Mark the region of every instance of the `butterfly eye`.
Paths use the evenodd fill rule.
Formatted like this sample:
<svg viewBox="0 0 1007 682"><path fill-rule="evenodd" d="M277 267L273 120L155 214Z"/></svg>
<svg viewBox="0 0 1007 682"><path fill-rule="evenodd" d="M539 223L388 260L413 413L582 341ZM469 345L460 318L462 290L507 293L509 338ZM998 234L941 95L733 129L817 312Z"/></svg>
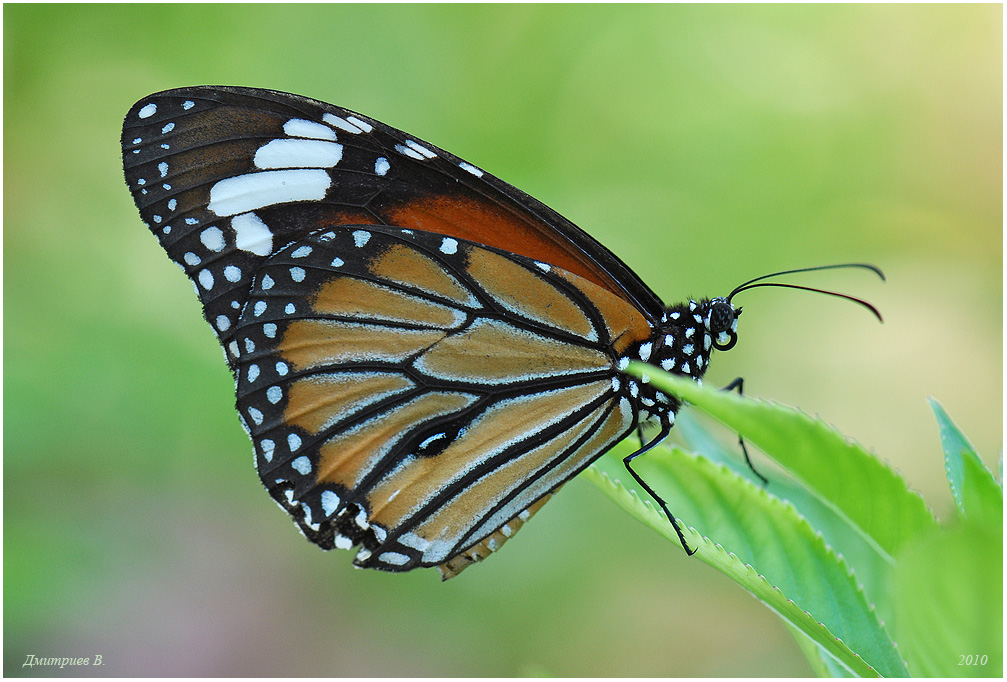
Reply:
<svg viewBox="0 0 1007 682"><path fill-rule="evenodd" d="M736 319L735 309L728 303L722 301L716 302L712 305L709 317L709 329L711 333L716 334L729 330Z"/></svg>
<svg viewBox="0 0 1007 682"><path fill-rule="evenodd" d="M737 317L740 313L740 308L736 309L724 300L715 300L711 305L707 325L710 332L714 336L713 347L718 350L723 351L732 349L737 343L738 338L734 328Z"/></svg>

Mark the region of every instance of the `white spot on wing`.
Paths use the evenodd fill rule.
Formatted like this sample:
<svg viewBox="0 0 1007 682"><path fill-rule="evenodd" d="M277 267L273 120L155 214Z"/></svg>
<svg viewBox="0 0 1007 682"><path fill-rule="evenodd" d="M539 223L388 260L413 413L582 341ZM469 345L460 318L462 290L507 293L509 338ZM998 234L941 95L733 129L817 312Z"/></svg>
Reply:
<svg viewBox="0 0 1007 682"><path fill-rule="evenodd" d="M422 154L404 145L397 144L394 146L395 150L404 155L418 160L424 160L425 158Z"/></svg>
<svg viewBox="0 0 1007 682"><path fill-rule="evenodd" d="M385 552L379 555L378 560L386 564L400 566L405 564L409 561L409 557L403 554L395 552Z"/></svg>
<svg viewBox="0 0 1007 682"><path fill-rule="evenodd" d="M153 103L149 103L140 109L138 113L138 117L142 119L147 118L155 114L157 109L157 105Z"/></svg>
<svg viewBox="0 0 1007 682"><path fill-rule="evenodd" d="M484 174L484 172L478 168L464 161L459 163L459 167L464 170L477 177L482 177Z"/></svg>
<svg viewBox="0 0 1007 682"><path fill-rule="evenodd" d="M340 503L340 498L336 493L326 490L320 496L322 508L326 516L331 516L337 509Z"/></svg>
<svg viewBox="0 0 1007 682"><path fill-rule="evenodd" d="M319 169L290 169L253 173L230 177L219 181L211 188L208 209L221 216L230 216L277 204L296 201L315 201L323 199L331 183L331 179L326 171Z"/></svg>
<svg viewBox="0 0 1007 682"><path fill-rule="evenodd" d="M204 289L209 290L213 287L214 281L212 273L207 269L202 269L198 275L198 279L200 284L202 285Z"/></svg>
<svg viewBox="0 0 1007 682"><path fill-rule="evenodd" d="M310 139L277 139L269 142L257 150L254 157L254 164L260 169L294 168L326 168L335 166L342 158L343 146L339 143Z"/></svg>
<svg viewBox="0 0 1007 682"><path fill-rule="evenodd" d="M434 152L412 140L407 140L406 145L420 154L424 157L429 158L433 158L437 155Z"/></svg>
<svg viewBox="0 0 1007 682"><path fill-rule="evenodd" d="M357 247L360 248L364 247L368 242L370 238L370 233L364 230L356 230L352 233L354 242Z"/></svg>
<svg viewBox="0 0 1007 682"><path fill-rule="evenodd" d="M272 251L272 240L273 236L267 225L254 213L244 213L231 218L231 226L235 233L235 245L238 249L252 253L259 256L268 256Z"/></svg>
<svg viewBox="0 0 1007 682"><path fill-rule="evenodd" d="M288 121L283 126L284 133L291 137L310 138L314 139L336 141L336 133L329 127L310 120L294 118Z"/></svg>
<svg viewBox="0 0 1007 682"><path fill-rule="evenodd" d="M347 116L346 121L359 128L364 132L370 132L373 130L373 126L355 116Z"/></svg>
<svg viewBox="0 0 1007 682"><path fill-rule="evenodd" d="M375 162L374 171L377 175L384 176L390 168L390 165L388 161L385 157L379 157Z"/></svg>
<svg viewBox="0 0 1007 682"><path fill-rule="evenodd" d="M449 237L445 237L442 241L441 245L439 250L445 254L455 254L457 251L458 244L457 240Z"/></svg>
<svg viewBox="0 0 1007 682"><path fill-rule="evenodd" d="M325 113L321 119L327 123L337 128L353 134L359 134L364 130L342 118L330 113Z"/></svg>
<svg viewBox="0 0 1007 682"><path fill-rule="evenodd" d="M291 462L291 466L302 475L308 475L311 471L311 463L307 456L301 456Z"/></svg>
<svg viewBox="0 0 1007 682"><path fill-rule="evenodd" d="M223 233L218 227L209 227L201 232L199 239L207 249L216 252L222 251L225 245Z"/></svg>

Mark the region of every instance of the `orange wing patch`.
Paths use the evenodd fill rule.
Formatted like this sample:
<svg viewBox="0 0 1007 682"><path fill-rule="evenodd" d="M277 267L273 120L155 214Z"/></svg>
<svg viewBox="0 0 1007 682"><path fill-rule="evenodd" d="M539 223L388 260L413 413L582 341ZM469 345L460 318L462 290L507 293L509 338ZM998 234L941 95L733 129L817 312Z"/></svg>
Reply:
<svg viewBox="0 0 1007 682"><path fill-rule="evenodd" d="M387 397L401 393L415 387L413 382L401 375L392 373L368 373L343 372L311 375L294 381L288 390L288 401L284 413L284 421L310 433L315 434L367 406Z"/></svg>
<svg viewBox="0 0 1007 682"><path fill-rule="evenodd" d="M467 544L484 537L498 529L521 509L530 505L545 494L556 489L561 484L582 469L599 454L605 451L625 435L632 425L632 413L622 408L629 405L620 399L611 410L612 404L608 401L586 415L571 431L577 430L579 435L590 432L590 438L576 449L575 453L570 454L547 470L542 472L504 507L487 518L481 519L479 525L470 528L462 541Z"/></svg>
<svg viewBox="0 0 1007 682"><path fill-rule="evenodd" d="M449 299L460 305L467 306L477 306L478 302L469 291L465 288L438 263L405 244L394 244L369 261L369 269L373 274L391 282L416 288L434 295Z"/></svg>
<svg viewBox="0 0 1007 682"><path fill-rule="evenodd" d="M499 320L480 319L461 332L452 334L430 347L416 363L417 368L431 376L443 379L491 384L508 383L535 378L611 369L612 361L601 351L544 337Z"/></svg>
<svg viewBox="0 0 1007 682"><path fill-rule="evenodd" d="M602 316L608 329L614 349L621 355L633 344L645 341L651 336L653 330L647 318L636 308L617 296L591 282L565 272L557 270L555 274L562 277L583 292Z"/></svg>
<svg viewBox="0 0 1007 682"><path fill-rule="evenodd" d="M539 510L552 496L559 488L553 492L541 498L488 537L464 551L438 567L440 571L442 581L455 577L468 566L483 560L498 549L523 526L525 522Z"/></svg>
<svg viewBox="0 0 1007 682"><path fill-rule="evenodd" d="M334 277L321 286L312 299L312 309L316 314L349 317L412 324L419 326L446 329L456 326L466 318L454 308L410 295L376 283L350 277Z"/></svg>
<svg viewBox="0 0 1007 682"><path fill-rule="evenodd" d="M385 326L327 320L308 319L291 322L288 326L276 348L281 357L296 370L310 370L338 364L347 365L371 361L400 361L434 345L446 336L446 332L438 330L397 329L391 330Z"/></svg>
<svg viewBox="0 0 1007 682"><path fill-rule="evenodd" d="M508 309L547 326L564 330L586 339L597 338L590 321L581 309L553 284L515 262L489 250L474 248L470 253L467 270L479 283L482 288Z"/></svg>
<svg viewBox="0 0 1007 682"><path fill-rule="evenodd" d="M584 254L567 247L567 240L553 231L548 225L513 212L487 201L477 201L467 197L451 195L435 195L413 200L385 211L383 216L393 225L457 237L556 265L579 275L617 294L622 290L609 275Z"/></svg>

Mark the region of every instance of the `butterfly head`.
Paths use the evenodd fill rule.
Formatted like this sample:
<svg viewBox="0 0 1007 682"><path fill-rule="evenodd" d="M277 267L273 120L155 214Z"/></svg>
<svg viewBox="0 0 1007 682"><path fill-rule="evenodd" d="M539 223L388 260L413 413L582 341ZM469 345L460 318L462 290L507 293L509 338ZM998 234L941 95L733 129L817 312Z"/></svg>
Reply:
<svg viewBox="0 0 1007 682"><path fill-rule="evenodd" d="M713 337L712 347L721 351L731 350L738 341L737 330L737 320L743 310L739 307L735 307L726 298L714 298L705 305L706 314L704 318L704 324L708 333Z"/></svg>
<svg viewBox="0 0 1007 682"><path fill-rule="evenodd" d="M657 365L670 372L686 375L698 379L704 374L709 362L712 350L729 350L737 343L737 318L741 310L723 297L711 299L695 300L667 308L649 343L643 345L639 358Z"/></svg>

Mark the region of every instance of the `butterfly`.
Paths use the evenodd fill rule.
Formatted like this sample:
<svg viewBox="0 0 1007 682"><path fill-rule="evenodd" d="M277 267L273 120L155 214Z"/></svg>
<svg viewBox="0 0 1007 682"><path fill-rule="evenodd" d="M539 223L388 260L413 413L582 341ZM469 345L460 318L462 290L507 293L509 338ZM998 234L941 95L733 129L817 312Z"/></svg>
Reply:
<svg viewBox="0 0 1007 682"><path fill-rule="evenodd" d="M497 550L567 481L644 424L656 424L660 433L625 460L630 473L658 500L689 549L672 513L630 466L631 460L669 433L680 403L622 371L635 359L700 381L714 352L735 346L739 310L729 300L753 279L727 296L666 306L618 257L569 221L525 193L434 145L358 113L301 96L260 89L232 87L188 87L153 94L138 101L125 117L121 141L126 181L142 217L169 256L189 277L234 375L238 414L254 445L256 468L268 492L308 539L325 549L356 549L354 566L397 572L437 566L445 580Z"/></svg>

